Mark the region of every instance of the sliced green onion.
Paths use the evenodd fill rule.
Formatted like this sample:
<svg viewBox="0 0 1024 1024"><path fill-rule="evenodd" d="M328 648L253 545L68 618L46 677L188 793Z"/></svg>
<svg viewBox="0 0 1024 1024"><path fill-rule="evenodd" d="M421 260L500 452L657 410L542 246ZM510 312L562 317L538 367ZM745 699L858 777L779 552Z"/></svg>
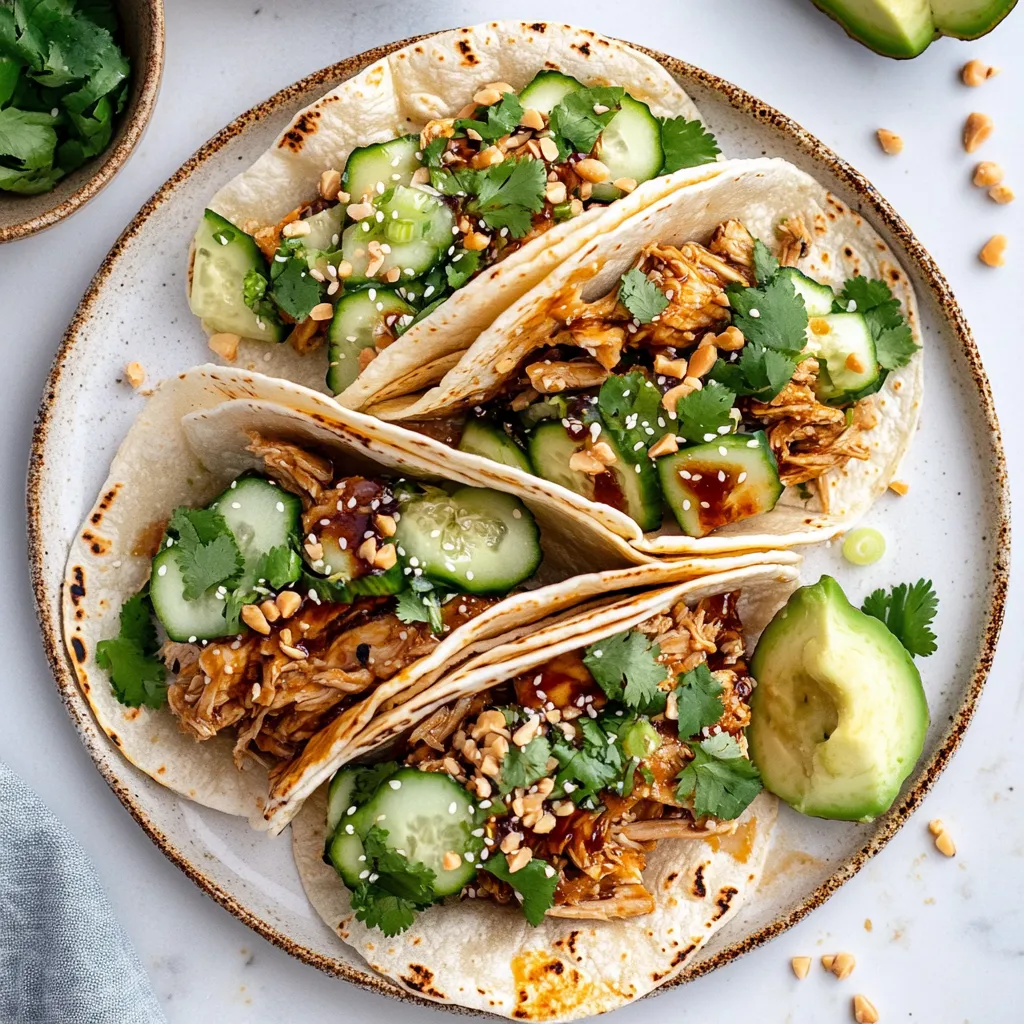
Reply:
<svg viewBox="0 0 1024 1024"><path fill-rule="evenodd" d="M864 566L877 562L885 553L886 545L885 538L878 530L868 527L863 527L851 531L845 538L842 548L842 555L852 564Z"/></svg>
<svg viewBox="0 0 1024 1024"><path fill-rule="evenodd" d="M385 234L389 242L400 244L406 244L413 240L415 229L415 224L412 220L404 219L402 220L393 220L387 223Z"/></svg>
<svg viewBox="0 0 1024 1024"><path fill-rule="evenodd" d="M654 753L661 744L661 737L649 721L642 719L627 727L622 738L622 747L627 756L642 760Z"/></svg>
<svg viewBox="0 0 1024 1024"><path fill-rule="evenodd" d="M559 222L572 219L573 215L571 204L569 201L555 205L552 209L552 213L555 220Z"/></svg>

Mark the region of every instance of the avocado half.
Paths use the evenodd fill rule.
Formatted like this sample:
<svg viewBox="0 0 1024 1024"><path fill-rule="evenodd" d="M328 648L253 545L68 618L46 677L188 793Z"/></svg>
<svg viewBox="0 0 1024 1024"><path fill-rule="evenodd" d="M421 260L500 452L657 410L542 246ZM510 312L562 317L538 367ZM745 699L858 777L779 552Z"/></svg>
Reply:
<svg viewBox="0 0 1024 1024"><path fill-rule="evenodd" d="M922 753L929 715L920 675L909 653L883 623L852 606L835 579L824 575L818 583L796 591L763 632L750 664L757 685L751 699L751 723L747 733L750 756L759 769L766 787L801 813L829 819L868 821L887 811Z"/></svg>
<svg viewBox="0 0 1024 1024"><path fill-rule="evenodd" d="M850 36L882 55L897 58L911 58L921 53L937 36L946 35L964 39L975 39L991 31L1015 6L1016 0L899 0L813 0L816 6L838 22Z"/></svg>

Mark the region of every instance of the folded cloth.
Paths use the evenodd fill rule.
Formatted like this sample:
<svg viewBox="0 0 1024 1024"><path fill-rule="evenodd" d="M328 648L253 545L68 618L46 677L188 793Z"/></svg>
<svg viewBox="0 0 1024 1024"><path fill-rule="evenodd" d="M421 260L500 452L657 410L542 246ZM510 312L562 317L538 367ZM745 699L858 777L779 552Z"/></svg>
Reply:
<svg viewBox="0 0 1024 1024"><path fill-rule="evenodd" d="M9 767L0 762L0 1024L166 1024L166 1020L140 961L116 918L94 871L76 840Z"/></svg>

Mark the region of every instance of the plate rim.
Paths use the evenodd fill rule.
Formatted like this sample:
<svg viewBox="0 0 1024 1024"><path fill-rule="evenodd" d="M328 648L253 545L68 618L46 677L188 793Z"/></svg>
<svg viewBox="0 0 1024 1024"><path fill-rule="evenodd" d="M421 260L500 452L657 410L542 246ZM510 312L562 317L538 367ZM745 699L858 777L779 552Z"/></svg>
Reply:
<svg viewBox="0 0 1024 1024"><path fill-rule="evenodd" d="M975 713L994 658L1005 611L1010 559L1010 501L1005 453L992 393L971 329L942 271L896 210L861 173L794 120L728 80L682 60L630 42L626 44L654 59L675 77L716 92L762 128L780 133L847 186L902 245L920 272L961 346L986 421L994 484L994 554L986 579L987 611L964 699L946 728L932 757L923 767L920 780L887 815L882 828L856 854L791 909L744 938L730 943L650 993L654 995L708 974L788 930L831 897L892 839L913 813L949 763ZM36 612L47 660L63 703L87 751L108 786L160 851L203 891L261 937L305 963L371 991L402 1000L459 1013L473 1012L455 1003L440 1004L412 995L376 973L321 954L293 939L247 907L194 864L148 817L115 770L104 763L110 747L102 741L65 655L59 616L54 615L43 574L46 544L41 521L46 452L51 413L57 400L64 364L92 307L125 248L152 215L199 166L254 124L277 114L281 107L299 97L332 87L396 50L439 34L431 32L369 49L304 76L242 113L197 149L139 209L104 258L82 298L62 338L44 386L32 434L26 492L28 559Z"/></svg>

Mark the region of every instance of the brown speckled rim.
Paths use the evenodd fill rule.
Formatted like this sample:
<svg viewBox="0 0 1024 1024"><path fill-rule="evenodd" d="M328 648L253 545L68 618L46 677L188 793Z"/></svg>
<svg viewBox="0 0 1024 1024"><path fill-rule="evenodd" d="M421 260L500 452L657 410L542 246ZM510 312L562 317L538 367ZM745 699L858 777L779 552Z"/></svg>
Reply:
<svg viewBox="0 0 1024 1024"><path fill-rule="evenodd" d="M146 0L136 4L137 10L132 15L142 20L142 37L147 45L132 60L132 73L142 77L122 117L122 122L111 145L106 151L97 169L79 187L53 207L17 223L0 223L0 243L21 239L49 228L78 210L102 191L124 165L141 139L152 115L163 74L165 29L163 0ZM24 200L2 193L6 209L13 209L13 205Z"/></svg>
<svg viewBox="0 0 1024 1024"><path fill-rule="evenodd" d="M986 619L964 702L945 730L935 755L921 768L919 781L902 799L858 853L789 912L693 966L657 992L711 972L787 930L828 899L886 845L916 809L953 756L973 716L991 665L1003 619L1009 568L1009 492L1004 452L990 387L967 321L944 276L910 229L867 179L795 122L733 84L692 65L638 46L683 82L714 90L771 136L783 137L823 166L860 198L872 217L898 239L922 275L960 344L989 430L989 456L995 480L995 530ZM51 411L56 400L65 361L126 243L140 231L155 208L173 199L175 189L202 163L254 123L277 114L282 106L308 94L311 98L399 48L426 37L422 36L367 51L310 75L241 115L202 147L147 202L121 235L97 272L65 334L44 390L33 437L27 491L29 560L37 609L46 653L65 706L106 782L151 839L188 877L246 925L283 950L320 969L372 991L430 1006L438 1007L390 984L380 976L304 947L247 908L175 848L171 840L151 823L120 776L101 762L105 750L65 657L59 620L53 614L42 571L46 542L41 530L42 470ZM453 1011L470 1012L453 1004L444 1004Z"/></svg>

